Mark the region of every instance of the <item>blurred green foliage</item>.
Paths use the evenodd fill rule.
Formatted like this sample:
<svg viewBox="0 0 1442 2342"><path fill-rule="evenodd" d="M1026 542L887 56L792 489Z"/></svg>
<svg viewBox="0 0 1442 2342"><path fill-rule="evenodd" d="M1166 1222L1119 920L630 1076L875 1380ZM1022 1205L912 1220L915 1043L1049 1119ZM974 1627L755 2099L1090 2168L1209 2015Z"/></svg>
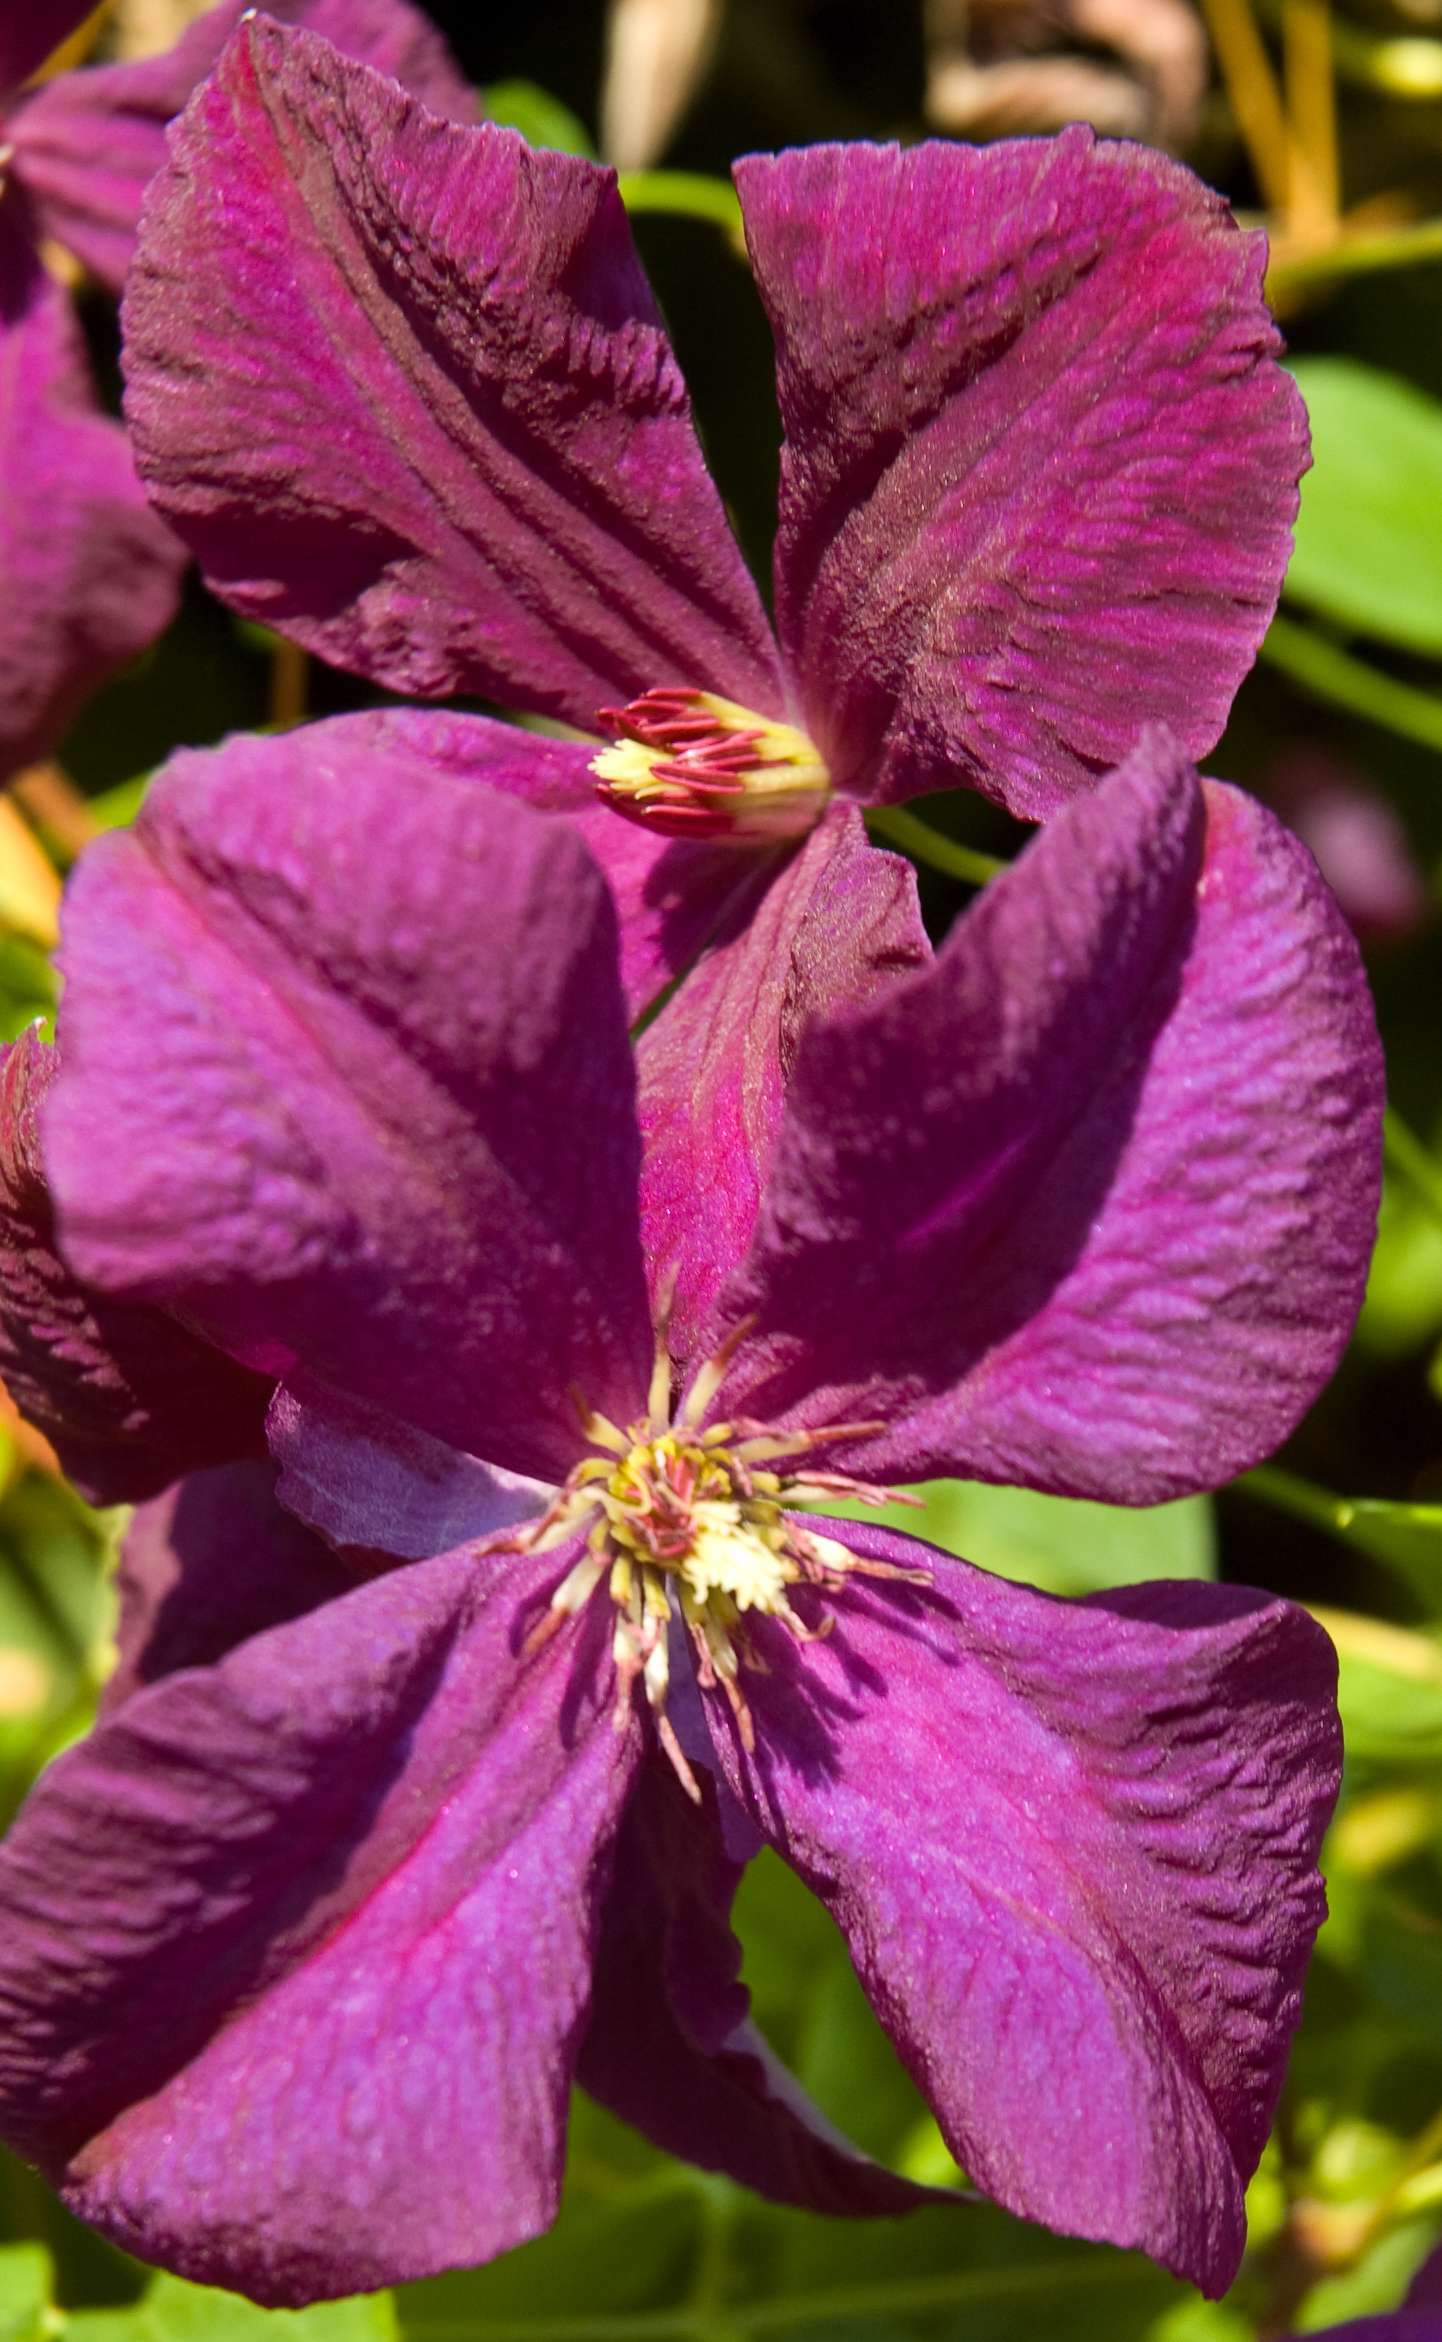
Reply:
<svg viewBox="0 0 1442 2342"><path fill-rule="evenodd" d="M899 2223L841 2225L767 2207L727 2183L670 2163L583 2099L576 2104L564 2210L554 2233L490 2268L291 2316L149 2274L79 2228L31 2173L0 2158L0 2342L243 2342L263 2330L348 2342L740 2342L775 2334L807 2342L1249 2342L1391 2308L1442 2227L1442 1018L1442 949L1435 912L1442 847L1442 330L1436 236L1442 181L1442 45L1385 0L1330 12L1348 98L1340 126L1344 176L1360 203L1382 206L1370 236L1293 251L1275 269L1315 441L1284 613L1213 764L1266 793L1281 748L1319 743L1397 810L1428 882L1435 914L1373 964L1392 1084L1420 1154L1391 1163L1367 1305L1340 1378L1281 1460L1223 1495L1136 1513L948 1482L888 1518L981 1565L1069 1597L1147 1577L1225 1575L1275 1587L1312 1604L1337 1640L1349 1769L1326 1857L1330 1899L1281 2117L1250 2196L1251 2249L1236 2289L1211 2305L1137 2258L1052 2237L971 2200ZM625 186L743 542L764 570L777 456L768 341L734 245L727 159L746 147L826 135L915 136L923 129L924 20L918 0L730 0L713 60L670 147ZM87 1513L19 1430L0 1421L0 1807L8 1817L40 1767L85 1724L106 1666L109 1562L120 1523ZM918 2179L945 2185L958 2178L932 2121L869 2012L831 1921L770 1855L747 1873L736 1914L759 2020L814 2097L868 2149ZM83 713L63 758L96 830L132 820L151 772L172 748L272 719L273 646L192 588L171 637ZM605 47L601 0L558 0L500 18L458 4L437 9L500 119L540 144L592 152ZM924 820L958 850L921 871L927 919L940 933L993 853L1014 851L1018 834L976 797L928 802ZM8 1037L54 1007L55 977L33 935L0 931L0 1024ZM1217 92L1193 159L1245 206L1257 188ZM360 686L313 669L314 712L365 703ZM99 303L88 321L102 362L113 369L114 319Z"/></svg>

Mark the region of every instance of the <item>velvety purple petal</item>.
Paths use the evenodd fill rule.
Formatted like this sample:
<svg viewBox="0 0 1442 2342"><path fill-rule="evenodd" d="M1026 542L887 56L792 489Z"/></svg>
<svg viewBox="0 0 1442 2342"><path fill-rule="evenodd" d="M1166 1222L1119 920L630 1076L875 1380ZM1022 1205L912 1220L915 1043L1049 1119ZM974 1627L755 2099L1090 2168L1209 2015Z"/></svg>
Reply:
<svg viewBox="0 0 1442 2342"><path fill-rule="evenodd" d="M1303 847L1250 797L1197 777L1156 735L1094 794L1068 807L961 919L931 966L804 1037L754 1249L717 1313L759 1318L718 1400L718 1411L817 1424L885 1417L890 1429L854 1454L869 1476L903 1480L949 1473L1137 1504L1221 1483L1280 1443L1332 1372L1359 1305L1374 1227L1380 1164L1381 1059L1357 947Z"/></svg>
<svg viewBox="0 0 1442 2342"><path fill-rule="evenodd" d="M1051 139L896 147L822 146L744 160L736 169L753 263L776 336L785 443L776 567L778 627L800 681L807 725L842 788L873 802L968 781L1023 815L1044 816L1132 750L1145 719L1166 719L1194 755L1212 746L1277 602L1308 444L1301 396L1275 362L1280 341L1261 297L1265 249L1183 165L1134 143L1101 141L1080 124Z"/></svg>
<svg viewBox="0 0 1442 2342"><path fill-rule="evenodd" d="M300 1375L277 1389L267 1420L268 1444L281 1469L278 1492L281 1503L334 1547L381 1553L405 1559L423 1559L452 1550L545 1512L554 1487L486 1464L417 1430L387 1409L350 1397L311 1377Z"/></svg>
<svg viewBox="0 0 1442 2342"><path fill-rule="evenodd" d="M129 407L142 474L224 598L344 666L421 697L468 691L594 729L598 710L662 683L705 687L772 714L781 706L773 643L697 444L684 387L636 256L612 174L566 154L531 151L513 131L447 125L320 41L255 18L244 22L174 136L171 165L152 190L127 298Z"/></svg>
<svg viewBox="0 0 1442 2342"><path fill-rule="evenodd" d="M359 1575L277 1501L275 1467L261 1459L193 1474L137 1510L122 1543L116 1583L118 1664L103 1689L102 1712L111 1713L136 1690L182 1668L211 1664L254 1633L285 1623L354 1588Z"/></svg>
<svg viewBox="0 0 1442 2342"><path fill-rule="evenodd" d="M603 872L618 909L622 987L631 1017L638 1016L695 957L733 897L750 892L755 857L724 845L692 844L655 835L598 802L592 765L596 744L552 738L484 717L417 708L390 707L329 719L326 728L339 748L407 757L515 796L541 811L563 815L577 831Z"/></svg>
<svg viewBox="0 0 1442 2342"><path fill-rule="evenodd" d="M23 102L6 123L5 134L14 149L13 174L29 195L43 229L78 257L99 280L118 294L133 252L142 195L166 160L165 128L212 68L251 0L225 0L198 18L165 54L60 74ZM406 0L271 0L265 13L283 23L303 25L404 86L434 112L462 123L475 120L476 97L453 63L441 34Z"/></svg>
<svg viewBox="0 0 1442 2342"><path fill-rule="evenodd" d="M122 428L97 410L84 344L67 294L23 247L15 224L0 218L0 572L5 582L0 607L0 778L51 753L86 697L160 635L173 613L184 556L181 546L146 503Z"/></svg>
<svg viewBox="0 0 1442 2342"><path fill-rule="evenodd" d="M715 1818L715 1788L708 1776L701 1810L692 1804L660 1760L645 1766L621 1830L596 1954L591 2015L577 2070L582 2087L668 2152L739 2181L773 2200L844 2216L899 2215L935 2198L862 2154L813 2107L749 2020L749 1994L739 1980L741 1953L728 1919L741 1868L725 1852Z"/></svg>
<svg viewBox="0 0 1442 2342"><path fill-rule="evenodd" d="M858 811L838 805L778 872L772 858L756 867L709 950L643 1037L637 1050L643 1136L642 1222L653 1295L673 1291L670 1333L673 1356L689 1358L722 1284L749 1245L801 1034L809 1018L866 995L879 978L916 966L929 956L910 864L869 846Z"/></svg>
<svg viewBox="0 0 1442 2342"><path fill-rule="evenodd" d="M175 1675L139 1694L48 1772L0 1854L1 2127L56 2180L71 2207L140 2257L279 2305L352 2292L482 2259L539 2232L556 2210L569 2080L587 2005L590 1955L613 1835L639 1750L639 1727L613 1729L610 1667L589 1624L520 1660L518 1641L565 1553L486 1564L458 1554L399 1570L243 1644L215 1667Z"/></svg>
<svg viewBox="0 0 1442 2342"><path fill-rule="evenodd" d="M1334 1652L1301 1610L1244 1589L1185 1584L1139 1587L1070 1604L994 1578L893 1533L829 1521L824 1528L862 1556L933 1572L929 1592L850 1584L832 1602L832 1634L800 1647L771 1622L755 1631L769 1671L743 1675L757 1743L748 1758L713 1693L712 1732L735 1794L838 1920L869 1994L969 2176L1011 2210L1068 2231L1139 2248L1217 2295L1234 2276L1244 2240L1243 2190L1267 2137L1324 1897L1315 1857L1341 1776Z"/></svg>
<svg viewBox="0 0 1442 2342"><path fill-rule="evenodd" d="M7 0L0 12L0 97L19 87L79 25L90 11L90 0Z"/></svg>
<svg viewBox="0 0 1442 2342"><path fill-rule="evenodd" d="M106 1504L149 1496L195 1467L262 1452L270 1383L244 1370L161 1309L114 1300L75 1279L59 1248L40 1146L39 1110L58 1069L59 1056L32 1031L0 1053L0 1377L23 1416L49 1437L67 1474L91 1501Z"/></svg>
<svg viewBox="0 0 1442 2342"><path fill-rule="evenodd" d="M650 1373L651 1336L637 1229L634 1076L616 974L615 915L599 874L567 827L442 772L343 754L323 727L176 757L130 832L97 843L82 859L63 921L67 983L60 1021L67 1068L48 1107L47 1144L68 1258L91 1281L129 1298L164 1299L250 1365L282 1379L300 1366L463 1450L555 1481L575 1459L578 1432L568 1385L622 1420L637 1410Z"/></svg>

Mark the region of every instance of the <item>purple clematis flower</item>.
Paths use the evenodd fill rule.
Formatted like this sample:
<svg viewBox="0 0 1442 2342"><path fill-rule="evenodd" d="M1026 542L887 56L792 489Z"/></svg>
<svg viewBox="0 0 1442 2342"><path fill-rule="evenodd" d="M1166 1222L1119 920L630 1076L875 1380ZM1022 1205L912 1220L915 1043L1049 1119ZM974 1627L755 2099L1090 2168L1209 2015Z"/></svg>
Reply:
<svg viewBox="0 0 1442 2342"><path fill-rule="evenodd" d="M803 843L750 923L739 913L631 1054L609 892L570 831L447 772L398 766L330 727L178 758L131 831L84 858L68 906L60 1068L38 1109L45 1197L15 1142L0 1240L30 1263L15 1289L35 1377L197 1460L182 1357L270 1384L271 1463L223 1461L143 1512L131 1551L121 1694L92 1738L53 1765L0 1854L0 2124L83 2214L143 2257L292 2304L477 2260L533 2235L554 2216L572 2076L658 2141L794 2203L893 2212L917 2197L819 2126L749 2028L727 1916L740 1865L768 1839L834 1912L878 2012L973 2180L1019 2213L1147 2251L1219 2292L1243 2247L1242 2189L1266 2136L1322 1899L1314 1858L1339 1777L1330 1646L1289 1604L1235 1588L1168 1584L1060 1603L825 1508L889 1479L956 1471L1137 1503L1220 1480L1280 1439L1330 1370L1359 1300L1378 1187L1379 1061L1355 945L1301 848L1254 802L1197 776L1161 735L1050 825L931 955L906 866L868 848L849 809ZM254 1446L242 1393L233 1456Z"/></svg>
<svg viewBox="0 0 1442 2342"><path fill-rule="evenodd" d="M446 125L313 37L257 18L243 24L173 135L171 164L151 193L126 303L128 404L142 476L223 599L373 682L426 699L465 692L576 727L591 740L527 766L485 723L411 719L413 748L576 815L600 797L650 833L638 843L589 824L633 940L633 999L648 997L702 940L745 867L733 849L803 836L833 803L878 803L969 782L1028 818L1048 815L1131 751L1145 720L1165 719L1191 754L1213 744L1277 599L1307 446L1304 414L1261 297L1264 249L1183 166L1085 130L988 148L830 146L744 160L735 169L752 264L776 337L783 447L773 635L703 463L683 382L637 258L612 173L497 130Z"/></svg>
<svg viewBox="0 0 1442 2342"><path fill-rule="evenodd" d="M29 90L21 84L88 11L82 0L55 7L10 2L0 22L0 552L7 588L0 624L0 777L52 752L86 696L160 635L174 611L185 551L146 503L123 430L99 410L70 298L41 260L42 243L62 246L102 285L118 294L133 248L142 192L163 161L165 127L212 65L243 12L247 0L222 0L160 58L63 72ZM474 118L474 100L451 64L440 37L405 0L281 0L276 15L307 24L423 95L428 105L461 121Z"/></svg>

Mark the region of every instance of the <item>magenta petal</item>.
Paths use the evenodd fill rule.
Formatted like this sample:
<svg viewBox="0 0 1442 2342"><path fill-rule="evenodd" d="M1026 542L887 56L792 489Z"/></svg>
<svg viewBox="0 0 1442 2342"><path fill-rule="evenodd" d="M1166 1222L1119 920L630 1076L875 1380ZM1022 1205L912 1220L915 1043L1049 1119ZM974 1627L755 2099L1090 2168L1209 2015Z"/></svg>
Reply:
<svg viewBox="0 0 1442 2342"><path fill-rule="evenodd" d="M754 870L712 945L638 1045L642 1139L642 1223L653 1296L671 1292L670 1342L678 1361L691 1357L720 1287L749 1244L781 1120L787 1084L803 1028L813 1016L865 995L879 977L916 966L929 955L910 864L870 847L856 809L837 806L778 872L773 858Z"/></svg>
<svg viewBox="0 0 1442 2342"><path fill-rule="evenodd" d="M565 1554L486 1565L460 1554L405 1568L243 1644L216 1667L175 1675L139 1694L45 1776L0 1855L0 2123L17 2147L53 2175L78 2213L141 2257L280 2305L358 2291L487 2257L545 2228L558 2198L568 2086L588 1998L590 1956L612 1839L639 1750L639 1729L614 1730L610 1674L588 1629L559 1636L528 1662L516 1657L520 1635Z"/></svg>
<svg viewBox="0 0 1442 2342"><path fill-rule="evenodd" d="M32 1031L0 1053L0 1376L22 1415L50 1438L69 1477L91 1501L107 1504L147 1497L198 1466L261 1452L269 1383L243 1370L158 1308L115 1301L77 1281L58 1248L38 1129L39 1109L55 1077L59 1056Z"/></svg>
<svg viewBox="0 0 1442 2342"><path fill-rule="evenodd" d="M1011 2210L1068 2231L1139 2248L1217 2295L1233 2277L1244 2243L1243 2189L1266 2139L1324 1898L1315 1858L1341 1774L1334 1654L1323 1632L1296 1607L1241 1589L1175 1583L1066 1603L990 1577L896 1534L829 1521L824 1527L858 1554L932 1572L930 1593L851 1586L835 1600L832 1635L800 1648L770 1623L759 1632L770 1671L743 1678L757 1736L754 1759L744 1755L726 1711L711 1726L735 1794L840 1923L865 1986L969 2176Z"/></svg>
<svg viewBox="0 0 1442 2342"><path fill-rule="evenodd" d="M982 151L939 141L907 149L831 145L745 159L736 169L753 263L777 339L779 392L786 433L776 565L778 629L800 681L808 726L842 788L873 802L967 781L1023 815L1044 816L1130 751L1146 718L1166 719L1192 754L1212 746L1277 601L1308 446L1302 399L1275 362L1279 341L1262 299L1264 240L1240 234L1221 201L1170 158L1075 127L1055 139L1006 141Z"/></svg>
<svg viewBox="0 0 1442 2342"><path fill-rule="evenodd" d="M87 695L160 635L174 611L184 554L176 539L146 504L123 430L97 410L80 330L64 290L22 248L12 226L0 220L0 576L0 779L52 752Z"/></svg>
<svg viewBox="0 0 1442 2342"><path fill-rule="evenodd" d="M514 132L445 124L307 33L288 34L261 18L244 22L174 136L172 162L152 191L127 299L129 407L141 469L162 508L194 547L210 582L236 607L374 680L426 697L463 690L593 728L598 709L663 682L706 687L772 713L781 695L769 630L699 453L686 393L637 259L612 173L560 153L531 151Z"/></svg>
<svg viewBox="0 0 1442 2342"><path fill-rule="evenodd" d="M276 1469L262 1459L196 1473L137 1509L122 1544L118 1573L118 1664L103 1689L102 1712L111 1713L136 1690L182 1668L210 1664L255 1633L296 1618L354 1587L358 1575L276 1501Z"/></svg>
<svg viewBox="0 0 1442 2342"><path fill-rule="evenodd" d="M733 896L750 888L754 859L725 845L691 844L655 835L598 803L592 763L597 745L553 738L484 717L420 708L390 707L327 720L325 731L338 750L401 756L515 796L539 810L562 815L581 837L606 878L619 918L622 988L631 1017L639 1015L695 957Z"/></svg>
<svg viewBox="0 0 1442 2342"><path fill-rule="evenodd" d="M165 128L209 73L250 0L223 0L188 27L174 47L161 55L60 74L16 108L4 130L14 149L13 174L29 195L42 230L76 255L101 282L118 294L133 251L143 193L166 161ZM266 13L281 22L305 25L351 56L396 79L434 111L459 121L474 121L477 104L434 27L405 0L271 0Z"/></svg>
<svg viewBox="0 0 1442 2342"><path fill-rule="evenodd" d="M621 1830L596 1956L591 2015L577 2077L592 2095L670 2154L725 2174L775 2201L844 2216L899 2215L928 2201L931 2193L877 2165L832 2128L774 2056L748 2017L749 1995L739 1980L741 1952L728 1920L741 1868L724 1851L715 1818L715 1788L708 1778L703 1809L691 1805L668 1770L655 1760L644 1769Z"/></svg>
<svg viewBox="0 0 1442 2342"><path fill-rule="evenodd" d="M404 1559L423 1559L458 1548L545 1512L553 1487L486 1464L422 1433L385 1409L351 1397L311 1377L300 1375L277 1388L267 1419L267 1441L281 1471L277 1492L282 1505L335 1548L377 1552Z"/></svg>
<svg viewBox="0 0 1442 2342"><path fill-rule="evenodd" d="M576 1420L568 1385L623 1420L636 1411L650 1376L651 1336L637 1230L634 1077L616 976L614 912L600 877L566 827L444 773L346 756L323 727L176 757L130 833L100 842L81 859L65 918L64 1073L47 1108L47 1143L67 1255L79 1273L110 1292L173 1305L247 1363L281 1379L299 1365L468 1452L554 1481L575 1461Z"/></svg>
<svg viewBox="0 0 1442 2342"><path fill-rule="evenodd" d="M78 27L90 11L90 0L7 0L0 12L0 97L17 88Z"/></svg>
<svg viewBox="0 0 1442 2342"><path fill-rule="evenodd" d="M1380 1167L1381 1059L1356 945L1304 848L1253 799L1197 776L1155 735L1094 794L1066 809L960 921L931 966L805 1037L752 1255L722 1298L717 1318L757 1317L717 1409L815 1425L884 1416L889 1429L854 1455L868 1475L905 1480L952 1473L1121 1502L1147 1503L1223 1482L1282 1441L1331 1373L1358 1309L1372 1240Z"/></svg>

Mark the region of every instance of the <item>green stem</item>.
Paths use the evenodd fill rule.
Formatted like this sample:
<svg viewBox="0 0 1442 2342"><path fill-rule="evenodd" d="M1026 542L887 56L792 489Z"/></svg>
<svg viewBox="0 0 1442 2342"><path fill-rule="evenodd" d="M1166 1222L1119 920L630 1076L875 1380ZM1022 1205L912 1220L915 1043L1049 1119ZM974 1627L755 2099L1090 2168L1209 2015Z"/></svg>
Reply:
<svg viewBox="0 0 1442 2342"><path fill-rule="evenodd" d="M1267 290L1272 298L1352 276L1415 265L1442 258L1442 219L1431 218L1396 229L1352 237L1343 236L1326 248L1292 258L1275 259L1268 269Z"/></svg>
<svg viewBox="0 0 1442 2342"><path fill-rule="evenodd" d="M619 173L618 188L626 208L633 213L657 213L697 219L722 228L744 250L741 209L735 191L729 181L701 173L667 170L643 170Z"/></svg>
<svg viewBox="0 0 1442 2342"><path fill-rule="evenodd" d="M1350 1509L1347 1500L1289 1471L1275 1465L1260 1465L1241 1474L1233 1485L1246 1493L1250 1493L1299 1519L1334 1535L1345 1537Z"/></svg>
<svg viewBox="0 0 1442 2342"><path fill-rule="evenodd" d="M1384 1120L1384 1151L1387 1165L1404 1180L1437 1220L1442 1224L1442 1166L1392 1108L1387 1107Z"/></svg>
<svg viewBox="0 0 1442 2342"><path fill-rule="evenodd" d="M982 887L1009 867L1004 860L966 846L939 833L901 806L868 808L867 823L871 831L906 854L972 886Z"/></svg>
<svg viewBox="0 0 1442 2342"><path fill-rule="evenodd" d="M1391 677L1311 629L1281 616L1275 618L1262 646L1262 656L1315 695L1427 747L1442 750L1442 698Z"/></svg>

